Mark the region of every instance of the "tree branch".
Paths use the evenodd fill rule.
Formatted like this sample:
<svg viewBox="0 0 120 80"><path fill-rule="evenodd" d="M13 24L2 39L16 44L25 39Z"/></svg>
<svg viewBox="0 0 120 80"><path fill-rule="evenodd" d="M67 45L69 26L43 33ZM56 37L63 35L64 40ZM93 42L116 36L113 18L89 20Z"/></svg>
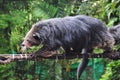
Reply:
<svg viewBox="0 0 120 80"><path fill-rule="evenodd" d="M64 54L66 53L62 54L58 54L50 57L44 57L39 54L32 53L26 54L0 54L0 64L4 64L15 61L31 60L38 59L42 59L40 58L47 59L69 59L82 58L83 56L87 56L89 58L108 58L114 60L119 60L120 58L120 51L116 52L108 53L101 53L103 54L99 53L101 54L88 53L88 55L83 54L71 53L68 55Z"/></svg>

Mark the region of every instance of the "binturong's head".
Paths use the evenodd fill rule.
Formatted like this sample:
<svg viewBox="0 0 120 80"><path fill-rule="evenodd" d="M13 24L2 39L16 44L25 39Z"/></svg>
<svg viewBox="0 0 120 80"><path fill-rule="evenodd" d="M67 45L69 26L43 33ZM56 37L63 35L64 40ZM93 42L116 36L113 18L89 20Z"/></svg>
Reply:
<svg viewBox="0 0 120 80"><path fill-rule="evenodd" d="M120 44L120 24L109 28L109 31L114 38L115 40L115 44Z"/></svg>
<svg viewBox="0 0 120 80"><path fill-rule="evenodd" d="M40 34L38 30L39 30L39 26L36 24L35 23L26 35L23 42L22 42L20 46L21 48L21 52L25 52L24 51L32 46L39 45L41 42Z"/></svg>

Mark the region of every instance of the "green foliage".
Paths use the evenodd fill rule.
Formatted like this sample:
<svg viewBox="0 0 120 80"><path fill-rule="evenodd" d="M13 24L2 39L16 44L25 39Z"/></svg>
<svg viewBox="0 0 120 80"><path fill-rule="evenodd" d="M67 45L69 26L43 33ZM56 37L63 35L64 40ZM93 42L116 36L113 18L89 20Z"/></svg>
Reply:
<svg viewBox="0 0 120 80"><path fill-rule="evenodd" d="M108 64L106 70L105 74L104 74L100 80L119 80L120 78L120 74L119 76L120 72L119 70L120 68L120 60L116 61L115 61ZM118 74L118 75L117 76L117 74Z"/></svg>
<svg viewBox="0 0 120 80"><path fill-rule="evenodd" d="M100 19L109 26L111 26L120 22L120 5L119 7L120 1L118 0L88 0L84 1L78 0L34 0L36 1L30 0L16 0L18 1L12 0L8 1L2 0L0 0L0 6L1 4L0 11L0 53L14 53L19 52L19 47L20 43L24 37L25 35L32 25L34 23L39 20L51 18L56 17L62 17L70 15L84 14L86 15L93 16ZM0 80L50 80L60 80L64 79L68 80L72 79L76 79L76 67L75 68L69 67L71 64L75 64L73 66L77 66L76 61L80 62L77 59L69 61L67 61L67 63L63 65L63 64L66 60L61 61L57 61L57 57L56 60L44 60L36 61L38 60L32 61L28 61L12 63L5 65L0 66ZM101 80L116 80L120 79L119 72L120 72L119 67L120 66L119 61L114 61L116 62L112 62L106 67L106 71L104 75L102 76ZM93 73L93 68L92 70L88 67L88 69L84 72L86 72L85 76L83 80L94 79L99 78L105 65L105 60L96 60L95 58L94 62L94 66L93 63L89 63L89 67L90 65L95 68L94 69L95 71L94 78L88 75L87 73ZM97 53L101 53L104 51L100 49L95 49L94 52ZM27 52L31 52L37 50L38 48L31 47L33 48ZM119 49L119 45L114 47L114 51L115 50ZM69 74L70 69L74 69L73 70L74 73ZM96 77L97 73L95 72L100 71L100 75ZM102 65L102 69L96 70L101 67ZM61 49L59 52L63 52ZM39 48L41 47L40 45Z"/></svg>
<svg viewBox="0 0 120 80"><path fill-rule="evenodd" d="M95 53L103 53L105 51L102 49L96 48L92 51Z"/></svg>
<svg viewBox="0 0 120 80"><path fill-rule="evenodd" d="M13 72L14 68L14 66L12 66L16 63L12 63L5 65L1 65L0 68L0 80L6 80L4 79L9 80L16 80L16 77L15 77ZM11 76L11 77L10 78L10 76Z"/></svg>
<svg viewBox="0 0 120 80"><path fill-rule="evenodd" d="M9 45L7 39L6 41L7 34L4 34L3 36L3 34L7 29L9 27L9 23L10 19L8 18L11 17L7 14L1 14L0 17L0 45L1 49L0 47L0 53L4 52L8 52L9 48L7 46L6 49L4 47ZM4 43L6 44L1 44Z"/></svg>
<svg viewBox="0 0 120 80"><path fill-rule="evenodd" d="M5 39L5 35L2 34L6 31L2 30L0 31L0 53L4 54L3 53L10 52L8 51L9 50L9 47L6 47L6 46L8 46L8 40L7 39ZM6 47L6 48L5 48Z"/></svg>
<svg viewBox="0 0 120 80"><path fill-rule="evenodd" d="M117 5L120 3L120 1L118 0L119 1L114 0L113 1L105 6L105 11L107 14L108 20L108 24L106 25L110 26L115 24L114 23L120 20L120 14L117 13L120 13L120 9L119 11L120 7L120 6Z"/></svg>
<svg viewBox="0 0 120 80"><path fill-rule="evenodd" d="M12 25L11 29L11 33L9 34L10 36L10 47L11 49L15 49L15 50L19 51L19 44L22 39L25 32L27 32L28 28L27 30L27 24L26 24L28 19L27 16L27 11L14 11L12 12L11 13L11 17L12 15L11 20L11 27ZM26 31L23 31L24 30Z"/></svg>
<svg viewBox="0 0 120 80"><path fill-rule="evenodd" d="M118 44L114 46L113 49L115 51L119 50L120 48L120 44Z"/></svg>
<svg viewBox="0 0 120 80"><path fill-rule="evenodd" d="M8 27L8 23L10 19L8 18L11 17L7 14L1 14L0 17L0 29L4 29Z"/></svg>

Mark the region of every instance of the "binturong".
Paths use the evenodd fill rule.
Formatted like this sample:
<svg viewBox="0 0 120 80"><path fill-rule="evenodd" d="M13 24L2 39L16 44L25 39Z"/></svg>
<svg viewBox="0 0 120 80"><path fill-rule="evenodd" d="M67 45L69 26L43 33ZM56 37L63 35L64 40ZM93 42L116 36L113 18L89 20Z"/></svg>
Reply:
<svg viewBox="0 0 120 80"><path fill-rule="evenodd" d="M112 35L115 40L115 44L120 44L120 24L119 24L117 25L116 25L112 27L109 28L109 31L111 35Z"/></svg>
<svg viewBox="0 0 120 80"><path fill-rule="evenodd" d="M88 63L89 59L88 58L87 53L91 53L95 47L101 48L105 50L106 51L111 51L114 44L114 39L109 32L105 25L99 20L95 18L88 16L82 15L78 15L76 16L70 16L62 18L54 18L46 20L40 21L34 24L33 25L29 32L26 35L22 44L21 45L21 50L23 51L28 48L35 45L39 45L41 44L44 46L37 51L36 51L35 55L38 54L39 54L44 57L49 57L54 55L57 54L57 50L62 47L67 55L71 55L75 53L79 53L87 55L83 57L80 64L79 65L77 71L77 79L79 79L82 73L86 67Z"/></svg>

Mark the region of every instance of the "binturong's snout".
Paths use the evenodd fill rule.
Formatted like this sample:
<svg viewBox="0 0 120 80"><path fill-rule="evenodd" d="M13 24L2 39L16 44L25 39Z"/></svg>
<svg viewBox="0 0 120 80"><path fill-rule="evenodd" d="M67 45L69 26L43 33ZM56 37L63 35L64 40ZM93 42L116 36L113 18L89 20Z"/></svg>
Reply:
<svg viewBox="0 0 120 80"><path fill-rule="evenodd" d="M20 46L20 50L21 52L25 52L27 49L31 47L31 44L27 41L26 41L22 42L22 44Z"/></svg>

